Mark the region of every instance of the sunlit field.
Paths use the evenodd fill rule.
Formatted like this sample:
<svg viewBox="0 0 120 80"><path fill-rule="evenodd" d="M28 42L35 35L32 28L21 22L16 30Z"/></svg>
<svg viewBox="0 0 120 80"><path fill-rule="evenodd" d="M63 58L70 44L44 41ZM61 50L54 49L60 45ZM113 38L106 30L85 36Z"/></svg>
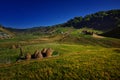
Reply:
<svg viewBox="0 0 120 80"><path fill-rule="evenodd" d="M115 39L109 38L101 39L97 40L97 38L86 37L77 39L76 41L76 38L73 39L72 40L70 36L68 38L63 40L59 40L53 41L55 39L51 38L47 38L41 42L36 42L33 38L34 43L28 44L30 43L26 41L24 45L20 40L15 44L17 44L20 42L22 45L24 55L27 53L33 54L35 51L36 50L41 50L44 48L52 48L53 50L53 52L52 57L45 58L37 60L35 59L27 60L22 60L18 62L16 61L20 53L20 49L18 48L14 49L4 46L1 45L0 54L0 80L28 80L32 79L37 80L74 80L72 79L81 80L90 80L88 79L97 80L99 79L104 80L118 80L120 77L120 69L119 71L120 63L120 47L119 43L120 41L119 39ZM2 41L0 44L6 43L7 46L11 46L11 44L7 44L12 41L7 40L6 41ZM87 42L88 42L88 44L84 44ZM112 43L107 43L107 42L111 42ZM116 44L116 43L118 43L117 47ZM74 42L71 41L73 40ZM70 37L70 41L69 39Z"/></svg>

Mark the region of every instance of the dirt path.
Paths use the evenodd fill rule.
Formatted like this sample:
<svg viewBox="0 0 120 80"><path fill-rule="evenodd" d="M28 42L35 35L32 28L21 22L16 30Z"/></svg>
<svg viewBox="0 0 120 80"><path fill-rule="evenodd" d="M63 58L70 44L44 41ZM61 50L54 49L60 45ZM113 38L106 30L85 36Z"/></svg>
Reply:
<svg viewBox="0 0 120 80"><path fill-rule="evenodd" d="M105 37L95 34L93 34L92 37L97 38L105 38Z"/></svg>

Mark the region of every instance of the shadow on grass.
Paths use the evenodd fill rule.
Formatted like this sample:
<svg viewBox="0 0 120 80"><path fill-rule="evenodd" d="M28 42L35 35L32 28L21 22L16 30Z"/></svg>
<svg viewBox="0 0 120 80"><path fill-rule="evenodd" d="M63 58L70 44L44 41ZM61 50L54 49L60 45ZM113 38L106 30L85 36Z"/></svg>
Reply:
<svg viewBox="0 0 120 80"><path fill-rule="evenodd" d="M115 51L113 52L120 53L120 49L115 49L117 50L113 50Z"/></svg>

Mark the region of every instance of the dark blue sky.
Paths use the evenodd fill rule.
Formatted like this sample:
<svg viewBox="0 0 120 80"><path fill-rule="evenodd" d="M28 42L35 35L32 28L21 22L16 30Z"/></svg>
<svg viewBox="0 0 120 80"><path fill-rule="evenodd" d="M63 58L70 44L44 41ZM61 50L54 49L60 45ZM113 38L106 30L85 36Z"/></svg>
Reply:
<svg viewBox="0 0 120 80"><path fill-rule="evenodd" d="M56 24L63 23L72 18L76 16L84 16L88 14L97 12L98 11L108 10L115 9L120 9L120 0L0 0L0 24L1 24L8 27L19 28L25 28L41 26L50 26Z"/></svg>

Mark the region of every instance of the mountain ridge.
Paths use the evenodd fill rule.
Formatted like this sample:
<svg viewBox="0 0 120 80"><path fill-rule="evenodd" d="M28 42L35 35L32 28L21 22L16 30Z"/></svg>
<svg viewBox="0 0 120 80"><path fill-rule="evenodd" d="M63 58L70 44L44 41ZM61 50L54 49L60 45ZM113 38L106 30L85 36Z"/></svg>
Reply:
<svg viewBox="0 0 120 80"><path fill-rule="evenodd" d="M65 23L61 25L65 26L64 27L68 26L72 26L72 27L76 28L80 29L78 28L86 27L95 29L104 31L109 30L114 28L120 24L120 10L118 9L119 10L114 10L104 11L100 11L93 14L86 15L85 17L76 17L72 19L71 19Z"/></svg>

